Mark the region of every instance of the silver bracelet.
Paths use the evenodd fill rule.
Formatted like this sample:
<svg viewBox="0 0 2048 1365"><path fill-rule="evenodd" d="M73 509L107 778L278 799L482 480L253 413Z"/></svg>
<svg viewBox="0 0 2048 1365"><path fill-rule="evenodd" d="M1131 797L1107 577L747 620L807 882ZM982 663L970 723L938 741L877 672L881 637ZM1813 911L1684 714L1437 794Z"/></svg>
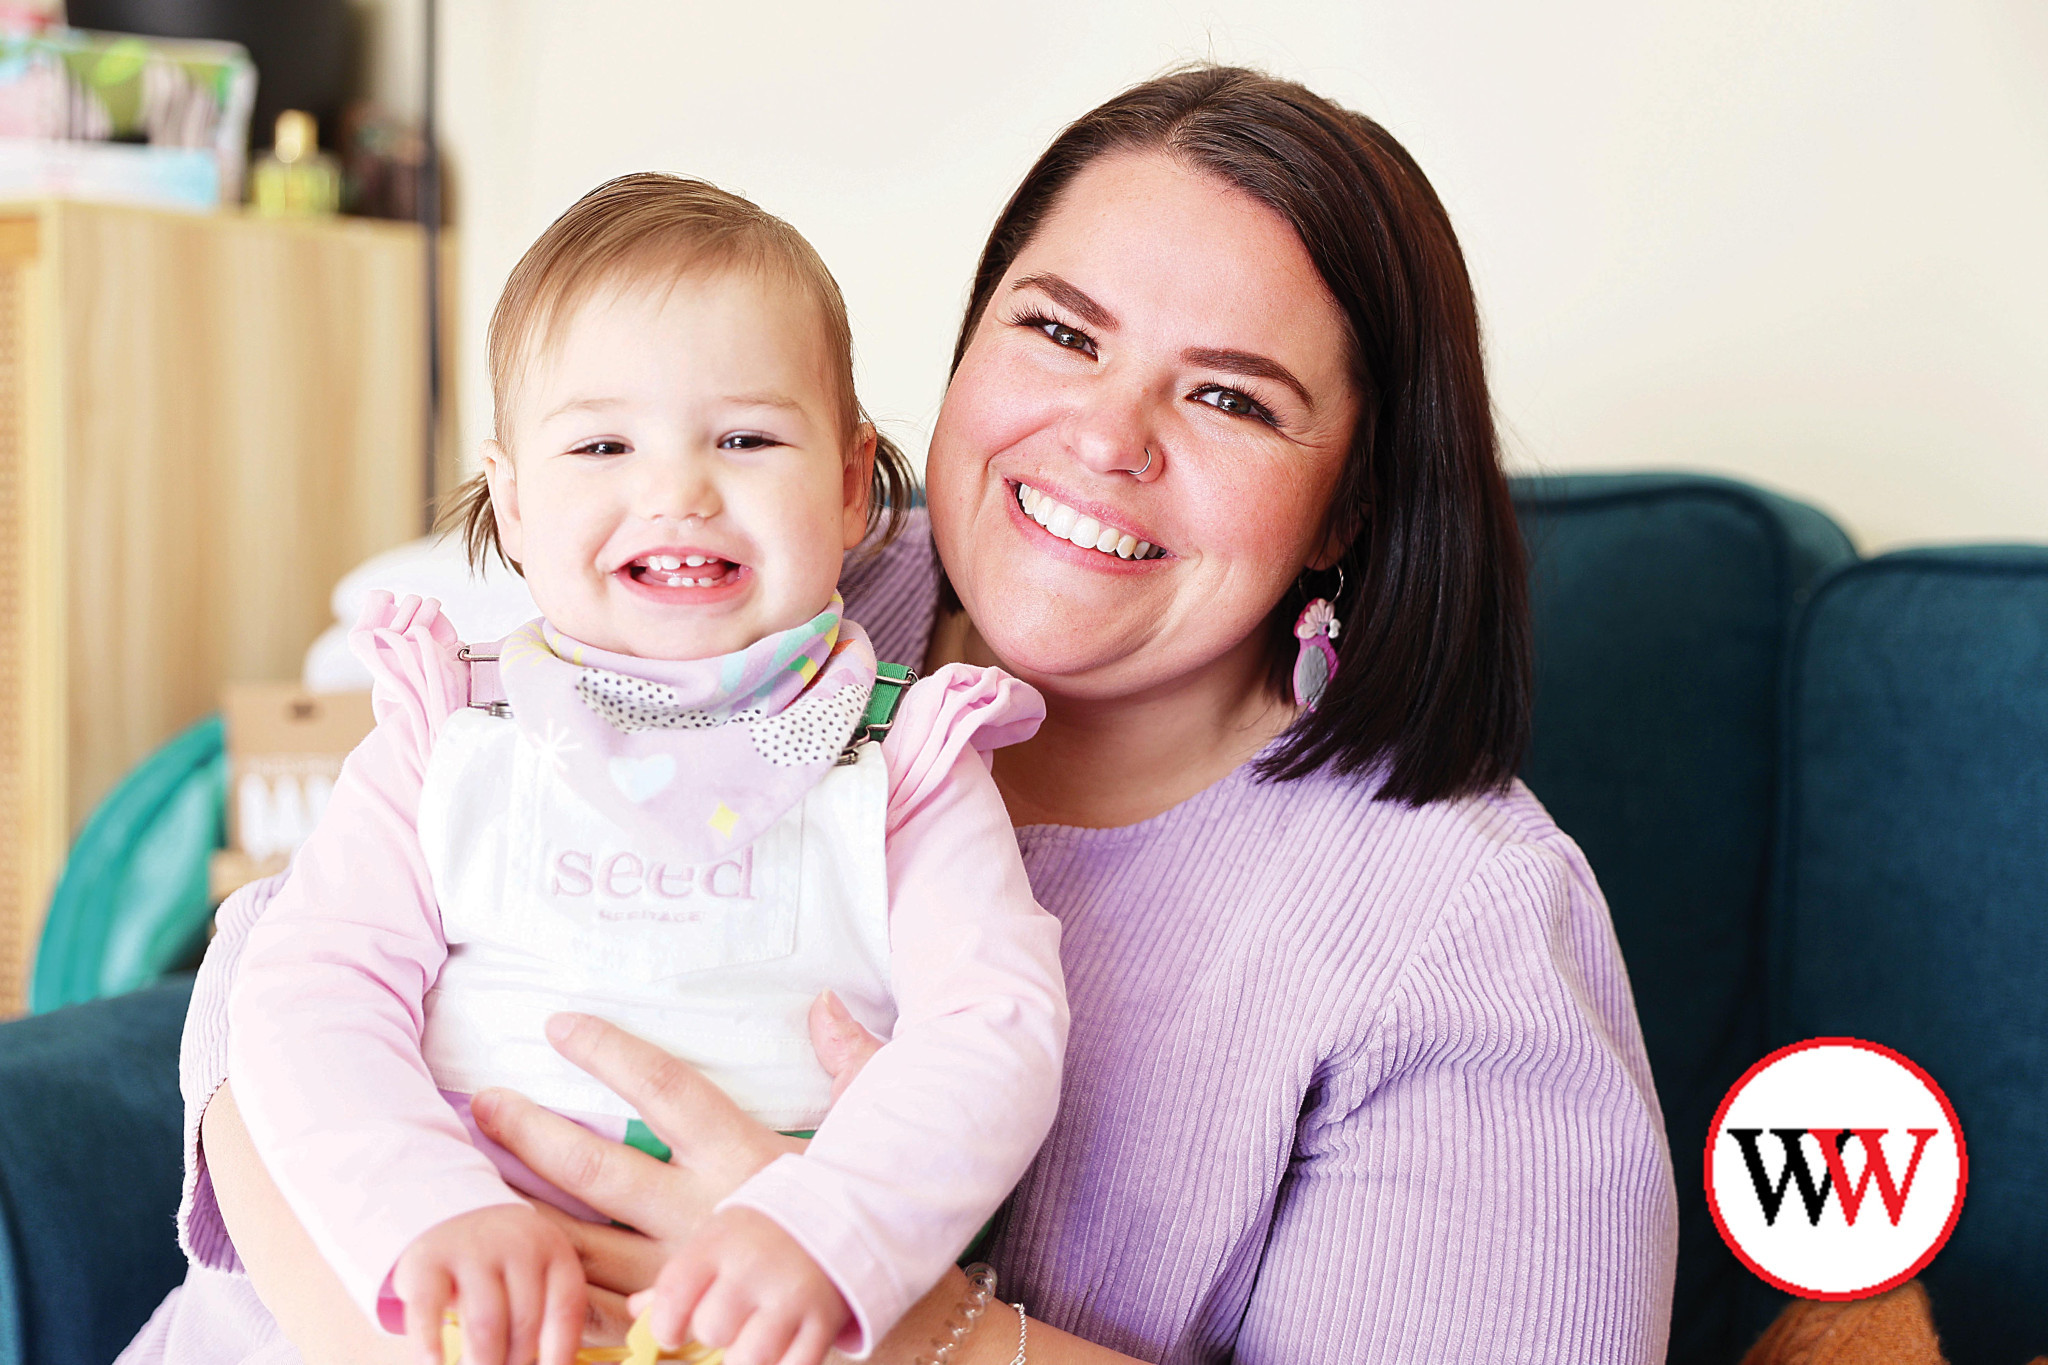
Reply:
<svg viewBox="0 0 2048 1365"><path fill-rule="evenodd" d="M1019 1302L1011 1305L1017 1313L1019 1322L1019 1332L1017 1350L1010 1365L1026 1365L1026 1349L1028 1322L1023 1304Z"/></svg>
<svg viewBox="0 0 2048 1365"><path fill-rule="evenodd" d="M943 1333L932 1341L928 1349L915 1358L913 1365L948 1365L994 1298L997 1278L993 1269L985 1263L977 1263L966 1268L968 1293L949 1318Z"/></svg>

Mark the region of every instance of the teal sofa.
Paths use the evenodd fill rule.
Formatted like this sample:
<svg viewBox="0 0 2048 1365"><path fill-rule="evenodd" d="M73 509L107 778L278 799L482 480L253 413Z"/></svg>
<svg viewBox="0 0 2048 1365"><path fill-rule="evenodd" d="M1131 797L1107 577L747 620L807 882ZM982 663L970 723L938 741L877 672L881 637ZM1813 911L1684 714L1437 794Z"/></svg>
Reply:
<svg viewBox="0 0 2048 1365"><path fill-rule="evenodd" d="M1700 1180L1708 1125L1726 1087L1775 1044L1817 1034L1855 1034L1894 1046L1929 1068L1955 1103L1971 1148L1969 1200L1951 1242L1924 1275L1948 1352L1957 1365L2017 1365L2048 1349L2048 684L2048 548L1954 549L1858 559L1841 531L1815 510L1724 479L1639 475L1519 480L1516 499L1532 558L1537 647L1536 734L1524 777L1586 851L1610 899L1667 1121L1680 1196L1680 1257L1670 1358L1674 1365L1732 1365L1785 1301L1740 1267L1710 1226ZM189 980L0 1026L0 1365L92 1365L109 1360L183 1271L170 1233L180 1165L175 1051Z"/></svg>

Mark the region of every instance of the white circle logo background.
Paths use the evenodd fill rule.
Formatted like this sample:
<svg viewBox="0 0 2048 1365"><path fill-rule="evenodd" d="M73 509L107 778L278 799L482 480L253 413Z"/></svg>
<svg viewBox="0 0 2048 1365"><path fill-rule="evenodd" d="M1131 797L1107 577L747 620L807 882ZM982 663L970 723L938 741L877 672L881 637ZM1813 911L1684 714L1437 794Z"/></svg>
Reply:
<svg viewBox="0 0 2048 1365"><path fill-rule="evenodd" d="M1952 1108L1929 1076L1892 1050L1856 1039L1815 1039L1777 1051L1756 1066L1731 1091L1713 1125L1706 1156L1706 1186L1711 1209L1724 1237L1749 1268L1786 1292L1809 1298L1854 1299L1881 1292L1917 1274L1945 1242L1960 1211L1967 1174L1967 1154ZM1859 1185L1863 1191L1852 1227L1839 1181L1832 1181L1819 1141L1809 1134L1798 1139L1814 1189L1829 1181L1817 1225L1812 1220L1798 1180L1787 1171L1789 1153L1773 1129L1852 1129L1885 1129L1881 1145L1895 1192L1906 1190L1896 1227L1861 1139L1849 1137L1839 1153L1852 1202ZM1755 1140L1768 1188L1782 1191L1775 1217L1768 1220L1746 1155L1731 1129L1761 1130ZM1908 1129L1934 1129L1914 1167L1915 1138Z"/></svg>

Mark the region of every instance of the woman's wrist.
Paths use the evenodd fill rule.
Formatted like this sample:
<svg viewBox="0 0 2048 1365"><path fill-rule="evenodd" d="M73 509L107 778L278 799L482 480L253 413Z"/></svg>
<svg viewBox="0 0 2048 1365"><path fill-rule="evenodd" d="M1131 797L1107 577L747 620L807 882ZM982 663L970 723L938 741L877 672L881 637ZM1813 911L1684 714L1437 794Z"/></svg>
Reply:
<svg viewBox="0 0 2048 1365"><path fill-rule="evenodd" d="M1017 1355L1018 1315L1015 1307L1003 1301L994 1272L988 1272L985 1292L967 1272L950 1267L924 1298L910 1308L869 1357L869 1365L913 1365L936 1360L939 1365L1010 1365ZM834 1354L835 1365L846 1358ZM967 1330L955 1333L964 1324Z"/></svg>

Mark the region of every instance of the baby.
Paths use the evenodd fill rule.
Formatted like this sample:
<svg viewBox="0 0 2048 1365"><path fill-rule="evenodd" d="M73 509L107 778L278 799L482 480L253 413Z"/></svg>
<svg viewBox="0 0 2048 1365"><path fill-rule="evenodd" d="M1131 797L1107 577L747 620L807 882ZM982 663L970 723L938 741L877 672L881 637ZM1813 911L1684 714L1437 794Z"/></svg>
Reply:
<svg viewBox="0 0 2048 1365"><path fill-rule="evenodd" d="M793 229L747 202L698 182L642 173L601 185L556 221L513 270L490 327L496 432L459 507L473 562L495 550L524 572L542 616L498 644L462 646L434 602L376 596L354 638L375 676L376 730L349 759L326 814L248 941L231 1004L230 1081L266 1167L316 1244L363 1307L437 1360L443 1313L456 1310L472 1365L568 1362L584 1327L585 1284L568 1236L522 1194L597 1218L477 1133L467 1098L508 1085L606 1135L666 1154L635 1113L545 1041L549 1016L568 1009L602 1016L694 1063L764 1125L815 1138L743 1183L674 1259L662 1283L695 1286L656 1319L683 1322L737 1365L817 1362L829 1346L865 1353L956 1257L1020 1177L1053 1119L1067 1020L1055 921L1034 903L986 754L1033 733L1044 712L1036 692L997 670L953 665L915 683L893 680L836 594L843 552L898 522L914 480L856 403L845 304L819 258ZM886 1043L838 1099L811 1050L806 1015L827 990Z"/></svg>

